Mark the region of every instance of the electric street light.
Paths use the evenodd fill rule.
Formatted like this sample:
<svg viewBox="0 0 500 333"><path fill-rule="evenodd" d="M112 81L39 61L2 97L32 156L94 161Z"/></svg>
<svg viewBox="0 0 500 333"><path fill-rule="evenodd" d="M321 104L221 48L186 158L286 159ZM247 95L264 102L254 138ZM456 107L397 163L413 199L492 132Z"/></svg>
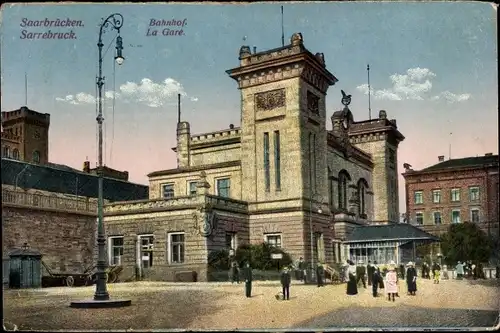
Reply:
<svg viewBox="0 0 500 333"><path fill-rule="evenodd" d="M104 78L102 75L102 64L103 58L102 49L104 45L102 41L102 35L106 28L110 27L118 32L118 36L116 40L116 53L115 60L118 65L123 64L124 60L122 53L123 48L122 43L122 38L120 35L120 29L123 25L123 15L116 13L107 17L100 26L98 43L99 57L98 61L99 69L99 75L96 82L98 89L98 115L96 119L98 124L98 223L97 232L98 256L96 278L96 289L93 300L87 301L72 302L70 306L82 308L97 307L119 307L131 305L131 300L110 300L106 285L107 280L106 267L107 269L105 246L106 241L103 220L103 207L104 205L103 192L103 121L104 121L102 109L102 88L104 84Z"/></svg>

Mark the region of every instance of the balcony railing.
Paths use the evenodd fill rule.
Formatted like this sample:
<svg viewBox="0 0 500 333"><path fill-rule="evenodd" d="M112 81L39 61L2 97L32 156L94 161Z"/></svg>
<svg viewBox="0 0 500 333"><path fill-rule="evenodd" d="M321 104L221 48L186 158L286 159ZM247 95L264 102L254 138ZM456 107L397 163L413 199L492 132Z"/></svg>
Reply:
<svg viewBox="0 0 500 333"><path fill-rule="evenodd" d="M46 209L52 209L72 212L93 213L97 213L97 203L91 201L86 198L78 199L60 197L55 195L43 194L36 194L2 189L2 205L15 205L33 208Z"/></svg>

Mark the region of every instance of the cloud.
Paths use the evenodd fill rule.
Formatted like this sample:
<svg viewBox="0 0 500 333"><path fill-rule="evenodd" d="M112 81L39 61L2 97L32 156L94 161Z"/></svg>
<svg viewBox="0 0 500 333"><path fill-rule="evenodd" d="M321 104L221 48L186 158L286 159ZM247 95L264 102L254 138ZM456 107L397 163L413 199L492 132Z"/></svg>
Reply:
<svg viewBox="0 0 500 333"><path fill-rule="evenodd" d="M138 83L128 81L120 86L116 94L112 91L106 91L103 97L106 99L113 99L113 97L129 103L133 102L146 105L150 107L160 107L174 100L178 93L179 95L189 97L190 102L197 102L199 98L192 96L188 96L181 83L171 78L166 78L163 82L157 83L148 78L144 78ZM83 104L96 104L96 98L90 94L84 93L79 93L75 95L68 95L63 98L56 97L56 101L65 102L76 105Z"/></svg>
<svg viewBox="0 0 500 333"><path fill-rule="evenodd" d="M405 74L394 74L389 77L392 84L391 88L377 90L371 87L370 92L375 99L380 100L391 100L395 101L408 100L423 100L427 99L433 100L437 100L441 98L445 99L450 102L458 102L466 100L470 98L470 94L456 95L448 91L442 93L430 98L428 97L433 87L431 80L437 75L428 68L417 67L408 69ZM361 91L363 94L367 95L369 91L367 83L357 86L357 90Z"/></svg>

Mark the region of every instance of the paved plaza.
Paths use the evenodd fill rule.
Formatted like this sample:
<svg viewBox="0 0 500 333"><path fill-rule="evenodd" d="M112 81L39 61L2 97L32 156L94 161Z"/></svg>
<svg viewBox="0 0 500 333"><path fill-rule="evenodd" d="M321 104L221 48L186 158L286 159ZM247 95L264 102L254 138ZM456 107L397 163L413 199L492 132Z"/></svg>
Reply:
<svg viewBox="0 0 500 333"><path fill-rule="evenodd" d="M40 330L67 329L89 330L104 329L130 329L134 330L170 328L199 329L278 328L384 327L456 327L471 326L493 327L497 321L500 309L500 292L498 280L478 281L443 281L437 285L430 280L419 279L417 296L407 296L404 287L400 286L400 297L393 303L384 297L372 298L370 289L361 288L358 296L345 295L345 285L327 285L322 288L297 284L291 285L291 301L277 301L274 296L280 289L278 282L254 282L252 299L244 297L243 284L217 283L176 284L172 283L146 282L111 284L108 289L113 298L132 298L132 306L118 309L74 309L69 307L70 301L92 297L94 289L90 287L70 288L66 287L31 290L4 290L4 325L9 328Z"/></svg>

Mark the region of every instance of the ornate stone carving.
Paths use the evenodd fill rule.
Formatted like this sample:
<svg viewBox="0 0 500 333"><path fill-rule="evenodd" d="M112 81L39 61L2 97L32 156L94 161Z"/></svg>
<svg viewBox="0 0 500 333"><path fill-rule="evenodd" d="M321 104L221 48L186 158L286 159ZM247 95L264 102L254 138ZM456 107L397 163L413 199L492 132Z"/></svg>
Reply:
<svg viewBox="0 0 500 333"><path fill-rule="evenodd" d="M319 102L320 98L313 93L309 91L307 91L307 105L308 111L313 113L315 114L319 114Z"/></svg>
<svg viewBox="0 0 500 333"><path fill-rule="evenodd" d="M291 38L291 44L295 46L296 45L304 44L303 43L303 37L301 33L294 33Z"/></svg>
<svg viewBox="0 0 500 333"><path fill-rule="evenodd" d="M195 233L203 236L204 237L210 237L214 232L217 228L218 219L217 215L210 204L206 204L201 207L193 213L194 226L193 227Z"/></svg>
<svg viewBox="0 0 500 333"><path fill-rule="evenodd" d="M263 111L270 110L281 107L284 107L286 104L286 96L285 89L279 89L256 94L255 97L255 102L257 110Z"/></svg>
<svg viewBox="0 0 500 333"><path fill-rule="evenodd" d="M240 59L251 56L251 51L249 46L242 46L240 49L239 55Z"/></svg>

